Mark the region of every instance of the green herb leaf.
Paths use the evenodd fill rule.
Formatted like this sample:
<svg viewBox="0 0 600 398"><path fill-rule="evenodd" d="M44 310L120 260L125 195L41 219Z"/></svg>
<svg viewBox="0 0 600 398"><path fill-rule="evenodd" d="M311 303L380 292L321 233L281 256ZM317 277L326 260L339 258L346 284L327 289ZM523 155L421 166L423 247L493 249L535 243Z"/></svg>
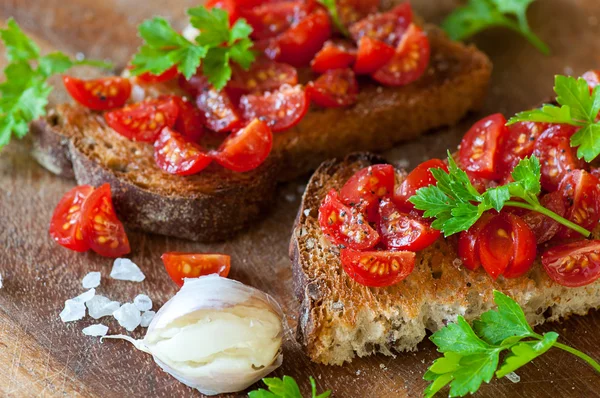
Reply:
<svg viewBox="0 0 600 398"><path fill-rule="evenodd" d="M500 344L510 337L517 337L522 338L531 336L533 331L527 322L524 314L520 306L513 299L498 291L494 291L494 300L497 306L497 310L491 310L486 312L481 315L480 320L473 321L473 328L476 334L489 344L496 345Z"/></svg>
<svg viewBox="0 0 600 398"><path fill-rule="evenodd" d="M9 62L34 60L39 58L40 52L39 48L35 42L28 37L24 33L13 18L10 18L7 22L7 29L0 29L0 36L6 48L6 56Z"/></svg>
<svg viewBox="0 0 600 398"><path fill-rule="evenodd" d="M298 385L292 377L287 376L283 376L283 378L264 378L263 381L267 386L269 390L259 389L248 393L249 398L302 398L302 396ZM310 380L312 392L312 398L328 398L332 391L327 391L317 396L316 385L314 378L310 377Z"/></svg>
<svg viewBox="0 0 600 398"><path fill-rule="evenodd" d="M537 357L543 354L551 348L558 338L558 334L554 332L549 332L544 335L542 340L534 341L522 342L513 346L511 349L512 355L508 356L500 368L496 373L496 377L500 378L514 371L530 362Z"/></svg>
<svg viewBox="0 0 600 398"><path fill-rule="evenodd" d="M512 186L516 185L521 187L523 191L537 196L541 191L541 186L540 182L541 176L541 166L538 158L532 155L531 157L523 159L516 165L511 174L515 182Z"/></svg>
<svg viewBox="0 0 600 398"><path fill-rule="evenodd" d="M459 368L453 374L453 380L450 384L450 396L464 396L469 393L474 394L483 382L489 383L493 377L498 365L500 349L492 349L487 351L480 355L473 355L460 359Z"/></svg>
<svg viewBox="0 0 600 398"><path fill-rule="evenodd" d="M437 346L439 351L443 353L448 352L452 352L464 356L481 353L485 352L491 348L490 345L477 336L471 327L462 316L459 316L456 323L452 323L436 332L429 338Z"/></svg>
<svg viewBox="0 0 600 398"><path fill-rule="evenodd" d="M571 112L569 107L558 107L554 105L544 105L539 109L529 110L518 113L508 121L507 126L519 122L525 122L529 121L533 122L548 123L571 124L576 123L571 116Z"/></svg>

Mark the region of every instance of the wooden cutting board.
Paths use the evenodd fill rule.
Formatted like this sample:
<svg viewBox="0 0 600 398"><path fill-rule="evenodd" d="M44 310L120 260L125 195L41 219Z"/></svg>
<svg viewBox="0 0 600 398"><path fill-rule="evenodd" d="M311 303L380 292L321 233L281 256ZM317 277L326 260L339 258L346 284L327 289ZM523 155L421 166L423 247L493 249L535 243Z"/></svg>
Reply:
<svg viewBox="0 0 600 398"><path fill-rule="evenodd" d="M49 239L47 229L54 206L73 183L54 176L36 164L28 155L27 142L14 142L0 154L0 272L4 278L4 288L0 289L0 396L169 397L199 395L160 370L148 355L134 350L125 342L100 342L96 339L83 336L80 330L92 320L63 324L58 317L64 301L82 292L81 278L90 271L102 271L103 279L99 292L121 302L131 300L139 293L147 293L159 307L177 291L163 269L159 256L166 251L205 251L224 252L233 255L231 277L262 289L277 298L287 314L283 365L274 375L291 375L300 382L304 392L308 393L308 376L315 375L320 390L333 389L336 397L419 397L426 384L420 379L427 367L438 355L428 341L422 343L417 353L399 354L394 358L379 355L357 360L341 368L311 364L294 338L298 305L292 294L291 269L287 253L289 235L306 178L281 187L277 203L272 212L250 230L229 242L207 245L131 232L132 259L143 268L147 280L140 284L112 280L107 278L112 262L91 253L79 254L60 248ZM443 156L447 148L453 148L473 121L491 112L503 112L508 115L536 104L550 96L554 73L578 73L600 66L600 2L596 0L545 0L534 3L529 14L532 27L552 48L552 56L542 56L518 36L505 30L493 30L479 35L475 43L489 54L495 65L491 89L483 110L453 129L430 134L415 142L392 149L386 155L392 160L405 161L409 167L431 156ZM134 28L142 19L157 15L168 17L179 27L183 26L183 10L198 3L190 0L103 0L2 0L0 4L1 21L13 15L22 26L50 48L113 60L121 68L138 44ZM479 397L599 397L600 377L582 362L558 350L553 350L518 372L522 381L516 385L505 379L481 387ZM574 317L566 322L538 328L542 331L553 329L560 333L562 341L600 359L600 313L594 311L586 317ZM458 3L450 0L413 0L415 8L429 20L438 22ZM117 324L104 318L113 333L121 330ZM57 89L53 101L64 100L64 94Z"/></svg>

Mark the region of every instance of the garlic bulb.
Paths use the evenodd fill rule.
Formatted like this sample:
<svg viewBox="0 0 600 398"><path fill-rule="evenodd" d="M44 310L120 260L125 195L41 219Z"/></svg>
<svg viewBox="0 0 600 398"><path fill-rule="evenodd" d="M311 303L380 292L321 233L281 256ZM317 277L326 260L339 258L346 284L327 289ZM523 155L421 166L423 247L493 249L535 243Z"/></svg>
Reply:
<svg viewBox="0 0 600 398"><path fill-rule="evenodd" d="M103 338L120 338L128 340L141 350L152 354L157 365L183 383L207 395L241 391L270 373L281 365L283 357L281 351L283 328L283 314L279 305L272 297L259 290L236 281L213 274L195 279L186 279L182 289L158 311L142 340L135 340L127 336L107 336Z"/></svg>

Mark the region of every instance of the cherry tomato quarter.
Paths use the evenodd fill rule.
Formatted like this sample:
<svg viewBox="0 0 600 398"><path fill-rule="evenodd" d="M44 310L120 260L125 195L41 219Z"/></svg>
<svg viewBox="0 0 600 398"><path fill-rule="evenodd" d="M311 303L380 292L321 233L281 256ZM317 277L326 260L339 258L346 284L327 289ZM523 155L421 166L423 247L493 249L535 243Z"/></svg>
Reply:
<svg viewBox="0 0 600 398"><path fill-rule="evenodd" d="M506 137L503 143L499 160L503 175L507 176L511 174L514 168L520 160L531 155L534 149L535 141L548 126L549 124L532 122L519 122L509 126Z"/></svg>
<svg viewBox="0 0 600 398"><path fill-rule="evenodd" d="M177 66L173 66L162 73L158 75L153 74L149 72L143 73L135 77L140 81L144 83L159 83L168 81L174 79L178 74Z"/></svg>
<svg viewBox="0 0 600 398"><path fill-rule="evenodd" d="M584 170L575 170L566 174L559 185L558 192L560 192L567 206L565 217L569 220L589 230L593 230L597 226L600 219L600 180L592 174ZM579 233L565 226L561 226L558 233L558 237L565 239L579 237Z"/></svg>
<svg viewBox="0 0 600 398"><path fill-rule="evenodd" d="M190 141L180 134L168 128L163 129L154 145L155 150L154 155L156 163L162 170L170 174L183 175L190 175L195 174L203 170L211 163L212 159L203 149L200 145Z"/></svg>
<svg viewBox="0 0 600 398"><path fill-rule="evenodd" d="M354 72L350 69L341 69L329 70L320 76L313 82L308 85L306 90L311 100L316 104L323 107L344 107L352 105L357 102L359 89L357 81Z"/></svg>
<svg viewBox="0 0 600 398"><path fill-rule="evenodd" d="M284 32L293 26L295 22L300 21L307 17L313 7L313 2L309 1L267 1L252 7L241 10L241 14L253 28L251 35L253 39L260 40L272 38Z"/></svg>
<svg viewBox="0 0 600 398"><path fill-rule="evenodd" d="M83 252L89 250L89 244L84 238L81 226L82 205L95 189L89 185L82 185L74 188L65 194L56 207L52 216L49 232L53 240L62 246L78 252Z"/></svg>
<svg viewBox="0 0 600 398"><path fill-rule="evenodd" d="M414 269L415 263L416 253L408 251L360 251L349 249L342 249L340 252L340 258L344 271L353 279L357 282L366 286L379 287L391 286L401 281L411 274Z"/></svg>
<svg viewBox="0 0 600 398"><path fill-rule="evenodd" d="M213 274L217 274L222 277L227 277L230 270L230 256L225 254L203 253L191 253L169 252L163 254L161 258L165 266L167 272L173 281L180 287L184 285L184 278L199 278L197 277Z"/></svg>
<svg viewBox="0 0 600 398"><path fill-rule="evenodd" d="M379 199L391 194L394 190L395 178L395 172L393 166L388 164L379 164L370 166L357 171L345 184L340 191L340 196L343 203L348 206L359 209L365 213L369 221L375 221L378 217Z"/></svg>
<svg viewBox="0 0 600 398"><path fill-rule="evenodd" d="M238 110L231 100L225 90L218 91L211 87L201 91L196 98L196 105L204 114L206 125L209 129L218 132L229 132L240 127L243 122Z"/></svg>
<svg viewBox="0 0 600 398"><path fill-rule="evenodd" d="M227 91L232 98L239 97L244 94L253 93L259 93L276 90L283 85L287 84L292 86L298 84L298 76L296 68L287 64L274 62L270 60L261 60L252 64L249 70L246 71L240 68L235 68L232 78L227 85Z"/></svg>
<svg viewBox="0 0 600 398"><path fill-rule="evenodd" d="M551 218L535 211L527 211L522 217L536 236L536 243L541 244L551 240L556 235L562 225ZM562 217L564 217L566 213L566 209L565 202L561 193L559 192L554 192L542 196L539 203L544 207L552 211Z"/></svg>
<svg viewBox="0 0 600 398"><path fill-rule="evenodd" d="M308 66L310 62L318 51L322 48L324 44L331 36L331 23L327 12L323 10L319 9L312 13L295 25L291 27L277 37L276 42L280 52L276 60L298 67Z"/></svg>
<svg viewBox="0 0 600 398"><path fill-rule="evenodd" d="M419 251L428 247L436 241L441 235L440 231L430 227L430 223L415 214L412 215L401 213L391 200L384 198L381 202L379 208L381 239L389 250L400 250Z"/></svg>
<svg viewBox="0 0 600 398"><path fill-rule="evenodd" d="M564 286L571 287L578 287L590 284L597 280L600 276L600 240L584 240L557 246L547 250L541 257L542 264L549 277L557 283Z"/></svg>
<svg viewBox="0 0 600 398"><path fill-rule="evenodd" d="M84 80L65 75L63 79L64 86L71 96L80 104L90 109L99 111L122 107L130 97L131 91L131 84L129 79L118 77L113 77L90 80Z"/></svg>
<svg viewBox="0 0 600 398"><path fill-rule="evenodd" d="M397 186L394 192L393 199L394 203L402 210L409 211L415 208L413 204L409 202L410 198L415 195L417 190L421 188L436 184L437 182L430 170L433 169L442 169L446 172L448 172L447 165L440 159L430 159L418 165L414 170L409 173L402 183Z"/></svg>
<svg viewBox="0 0 600 398"><path fill-rule="evenodd" d="M344 41L327 41L323 47L315 56L311 62L311 67L314 72L322 74L330 70L348 68L353 64L356 58L356 48L354 48L352 44Z"/></svg>
<svg viewBox="0 0 600 398"><path fill-rule="evenodd" d="M263 121L270 127L273 132L279 132L291 128L300 122L308 110L309 104L309 100L305 91L300 85L292 86L284 85L277 90L258 95L254 94L243 95L240 100L240 107L242 110L244 119L251 120L257 118Z"/></svg>
<svg viewBox="0 0 600 398"><path fill-rule="evenodd" d="M372 38L368 36L362 36L358 43L358 48L356 57L356 61L353 68L356 74L372 74L385 65L391 60L395 52L395 48L381 41Z"/></svg>
<svg viewBox="0 0 600 398"><path fill-rule="evenodd" d="M488 212L483 214L481 218L467 231L460 232L457 249L459 258L462 260L464 266L468 269L473 271L477 269L481 266L481 261L479 255L478 239L482 230L494 216Z"/></svg>
<svg viewBox="0 0 600 398"><path fill-rule="evenodd" d="M368 37L385 43L393 47L398 46L407 30L411 24L413 19L412 9L409 3L404 3L385 13L377 13L371 14L353 24L349 27L349 31L353 39L358 43L362 37Z"/></svg>

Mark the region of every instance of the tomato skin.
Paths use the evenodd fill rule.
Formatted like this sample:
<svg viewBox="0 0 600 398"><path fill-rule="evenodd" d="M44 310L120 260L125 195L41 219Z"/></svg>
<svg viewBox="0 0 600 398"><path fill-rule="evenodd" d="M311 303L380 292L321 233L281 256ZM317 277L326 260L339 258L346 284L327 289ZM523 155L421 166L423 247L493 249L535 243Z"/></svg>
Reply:
<svg viewBox="0 0 600 398"><path fill-rule="evenodd" d="M327 12L318 9L295 25L288 29L276 38L276 43L280 50L277 60L298 67L308 66L315 54L322 48L324 43L331 37L331 23Z"/></svg>
<svg viewBox="0 0 600 398"><path fill-rule="evenodd" d="M71 96L75 100L82 105L90 109L99 111L122 107L130 97L132 87L129 79L118 77L113 77L89 80L84 80L65 75L63 79L64 86Z"/></svg>
<svg viewBox="0 0 600 398"><path fill-rule="evenodd" d="M204 169L211 163L212 159L203 149L200 145L187 140L183 135L165 127L159 135L154 145L155 150L154 155L156 163L162 170L170 174L183 175L189 175L196 174Z"/></svg>
<svg viewBox="0 0 600 398"><path fill-rule="evenodd" d="M394 55L395 51L395 48L381 41L366 36L362 36L358 43L358 49L356 57L356 61L353 68L356 74L372 74L388 63Z"/></svg>
<svg viewBox="0 0 600 398"><path fill-rule="evenodd" d="M356 172L345 184L340 191L340 197L343 203L348 206L359 209L367 214L367 218L370 222L376 220L379 212L379 199L384 197L393 192L395 181L395 172L393 166L388 164L379 164L364 168Z"/></svg>
<svg viewBox="0 0 600 398"><path fill-rule="evenodd" d="M121 135L133 141L137 141L153 143L164 127L173 127L177 119L179 108L172 98L150 98L138 103L130 105L123 108L110 111L105 113L104 117L107 124L114 130Z"/></svg>
<svg viewBox="0 0 600 398"><path fill-rule="evenodd" d="M465 170L474 176L489 179L497 179L500 175L498 165L498 148L500 148L507 134L506 120L502 114L493 114L475 123L463 138L460 145L459 156L460 163Z"/></svg>
<svg viewBox="0 0 600 398"><path fill-rule="evenodd" d="M585 72L582 76L586 81L590 89L591 90L592 90L597 86L600 84L600 70L592 70Z"/></svg>
<svg viewBox="0 0 600 398"><path fill-rule="evenodd" d="M468 269L473 271L477 269L481 266L481 261L479 255L478 239L482 230L494 216L488 212L483 214L481 218L467 231L460 232L457 249L459 258L462 260L464 266Z"/></svg>
<svg viewBox="0 0 600 398"><path fill-rule="evenodd" d="M362 213L343 204L337 192L333 188L327 195L320 206L318 219L323 233L328 236L334 244L357 250L366 250L372 248L378 243L380 238L378 233L366 222Z"/></svg>
<svg viewBox="0 0 600 398"><path fill-rule="evenodd" d="M149 72L143 73L135 77L140 81L144 83L159 83L168 81L174 79L178 74L177 66L173 66L161 74L155 75Z"/></svg>
<svg viewBox="0 0 600 398"><path fill-rule="evenodd" d="M217 91L211 87L199 93L196 99L196 105L204 114L206 122L206 126L210 129L217 132L229 132L242 126L243 122L238 110L233 103L225 90Z"/></svg>
<svg viewBox="0 0 600 398"><path fill-rule="evenodd" d="M111 194L111 189L109 184L103 184L90 194L84 203L82 209L82 229L83 235L91 249L99 255L112 258L119 257L130 252L130 247L128 239L123 226L116 215L112 201Z"/></svg>
<svg viewBox="0 0 600 398"><path fill-rule="evenodd" d="M180 287L184 285L184 278L195 278L216 273L220 276L226 278L230 270L230 261L231 259L229 255L213 253L195 253L167 252L162 255L161 258L167 272L173 281Z"/></svg>
<svg viewBox="0 0 600 398"><path fill-rule="evenodd" d="M204 114L186 98L173 95L174 96L170 96L178 106L178 115L174 127L175 130L183 135L191 141L196 142L204 135L204 127L205 121Z"/></svg>
<svg viewBox="0 0 600 398"><path fill-rule="evenodd" d="M593 230L597 226L600 219L600 179L585 170L575 170L566 174L559 185L558 191L563 197L567 207L565 217L569 220L589 230ZM574 230L561 225L558 233L558 237L564 239L579 237L581 235Z"/></svg>
<svg viewBox="0 0 600 398"><path fill-rule="evenodd" d="M256 168L265 161L272 149L273 138L270 128L263 122L258 119L255 119L245 127L229 135L221 145L217 151L211 151L209 154L217 163L224 167L237 172L246 172Z"/></svg>
<svg viewBox="0 0 600 398"><path fill-rule="evenodd" d="M510 176L514 168L520 160L531 155L534 149L535 141L548 126L546 123L526 122L519 122L509 126L506 137L503 143L501 150L501 155L499 158L500 166L502 173L505 177Z"/></svg>
<svg viewBox="0 0 600 398"><path fill-rule="evenodd" d="M351 106L357 102L359 89L357 81L354 72L350 69L336 69L327 71L307 86L307 91L308 95L314 103L322 107L330 108Z"/></svg>
<svg viewBox="0 0 600 398"><path fill-rule="evenodd" d="M431 227L429 223L417 215L412 215L401 213L391 200L384 198L381 202L379 207L381 239L389 250L400 250L419 251L428 247L436 241L440 237L441 232Z"/></svg>
<svg viewBox="0 0 600 398"><path fill-rule="evenodd" d="M411 24L413 19L412 9L409 3L404 3L397 6L393 9L387 12L370 14L365 18L353 24L349 28L350 35L358 43L362 37L369 37L383 42L388 45L394 47L398 46L407 30Z"/></svg>
<svg viewBox="0 0 600 398"><path fill-rule="evenodd" d="M261 40L275 37L293 26L294 21L299 21L305 18L311 12L314 5L313 1L267 1L245 9L240 11L242 17L246 19L248 23L254 29L250 36L256 40Z"/></svg>
<svg viewBox="0 0 600 398"><path fill-rule="evenodd" d="M82 221L81 216L83 203L91 194L94 190L94 187L87 185L81 185L72 189L64 195L55 208L50 224L49 232L53 240L63 247L79 252L86 252L89 248L89 244L84 238L81 226Z"/></svg>
<svg viewBox="0 0 600 398"><path fill-rule="evenodd" d="M542 264L549 277L557 283L563 286L570 287L578 287L590 284L597 280L600 276L600 240L583 240L561 245L547 250L541 257Z"/></svg>
<svg viewBox="0 0 600 398"><path fill-rule="evenodd" d="M293 85L298 84L298 74L296 68L288 64L274 62L270 60L260 60L252 64L248 72L240 68L235 68L231 79L228 83L226 89L231 98L238 98L245 94L252 93L259 93L276 90L284 84Z"/></svg>
<svg viewBox="0 0 600 398"><path fill-rule="evenodd" d="M407 30L389 62L383 66L371 75L374 80L384 85L391 86L403 86L412 83L421 77L425 72L429 63L430 55L430 46L428 38L425 32L420 28L413 24Z"/></svg>
<svg viewBox="0 0 600 398"><path fill-rule="evenodd" d="M258 118L265 121L274 133L291 128L300 122L308 110L309 106L309 100L305 91L300 85L294 86L284 85L277 90L260 95L250 94L242 96L240 100L240 106L245 120L251 120Z"/></svg>
<svg viewBox="0 0 600 398"><path fill-rule="evenodd" d="M414 269L415 263L416 253L409 251L360 251L349 249L340 249L340 258L344 271L353 279L362 285L374 287L383 287L393 285L401 281L411 274Z"/></svg>
<svg viewBox="0 0 600 398"><path fill-rule="evenodd" d="M536 243L541 244L551 240L558 232L561 226L562 225L549 217L534 211L527 211L522 217L536 236ZM559 191L547 194L541 197L540 204L544 207L552 211L562 217L564 217L566 213L566 207L561 193Z"/></svg>
<svg viewBox="0 0 600 398"><path fill-rule="evenodd" d="M356 59L356 49L349 43L343 41L339 42L327 41L322 48L311 61L311 67L314 72L322 74L330 70L347 68L351 66Z"/></svg>
<svg viewBox="0 0 600 398"><path fill-rule="evenodd" d="M535 260L537 254L536 237L532 230L529 227L521 218L513 214L506 213L506 217L509 219L512 229L512 234L515 248L511 262L502 275L506 278L516 278L521 276L528 272Z"/></svg>
<svg viewBox="0 0 600 398"><path fill-rule="evenodd" d="M441 159L430 159L420 164L406 177L402 183L397 186L394 192L393 199L394 203L402 210L409 211L414 209L414 205L408 200L415 195L417 190L424 187L436 184L436 180L430 170L440 168L447 172L448 172L448 167Z"/></svg>

